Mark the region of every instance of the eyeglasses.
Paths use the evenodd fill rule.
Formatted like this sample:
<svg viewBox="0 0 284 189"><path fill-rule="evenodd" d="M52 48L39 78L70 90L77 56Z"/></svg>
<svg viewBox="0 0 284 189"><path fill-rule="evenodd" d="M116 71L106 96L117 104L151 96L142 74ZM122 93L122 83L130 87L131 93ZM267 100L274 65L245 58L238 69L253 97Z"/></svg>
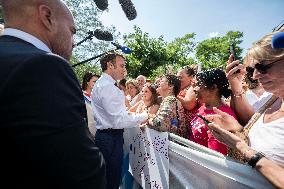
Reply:
<svg viewBox="0 0 284 189"><path fill-rule="evenodd" d="M262 74L266 74L269 68L270 69L274 64L274 63L278 62L283 59L278 59L280 60L273 61L272 63L265 65L262 63L265 61L263 61L260 63L255 64L255 67L254 68L259 72Z"/></svg>

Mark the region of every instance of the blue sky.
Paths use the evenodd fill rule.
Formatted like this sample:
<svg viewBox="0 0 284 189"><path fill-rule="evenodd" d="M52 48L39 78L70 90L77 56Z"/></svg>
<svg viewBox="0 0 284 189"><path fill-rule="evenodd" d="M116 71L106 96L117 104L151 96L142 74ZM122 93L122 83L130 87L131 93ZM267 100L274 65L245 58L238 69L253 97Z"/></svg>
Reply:
<svg viewBox="0 0 284 189"><path fill-rule="evenodd" d="M210 38L210 36L223 35L230 30L236 30L244 32L244 42L240 45L245 50L250 47L252 43L256 41L269 32L284 19L284 0L132 0L136 8L138 15L135 20L129 21L124 14L117 0L109 0L109 11L104 11L101 19L104 25L108 26L113 25L123 34L133 32L133 26L137 25L141 28L143 32L148 32L151 37L158 37L163 34L165 41L171 41L175 38L184 36L185 34L195 32L196 34L196 42Z"/></svg>

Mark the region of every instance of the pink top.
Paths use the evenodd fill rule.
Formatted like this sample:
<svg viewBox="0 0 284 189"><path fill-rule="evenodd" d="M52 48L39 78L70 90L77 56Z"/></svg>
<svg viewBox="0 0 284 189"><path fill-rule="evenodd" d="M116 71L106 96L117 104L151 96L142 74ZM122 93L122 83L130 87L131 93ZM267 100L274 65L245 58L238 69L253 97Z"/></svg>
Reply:
<svg viewBox="0 0 284 189"><path fill-rule="evenodd" d="M207 147L211 149L219 152L225 155L227 155L227 150L228 152L227 146L217 141L217 140L210 132L202 119L195 115L193 119L192 119L190 123L192 131L193 137L193 141L199 144ZM206 109L205 105L202 105L197 111L197 113L203 116L212 114L216 113L212 110ZM236 119L236 116L234 112L229 106L225 105L221 105L218 109L232 116Z"/></svg>

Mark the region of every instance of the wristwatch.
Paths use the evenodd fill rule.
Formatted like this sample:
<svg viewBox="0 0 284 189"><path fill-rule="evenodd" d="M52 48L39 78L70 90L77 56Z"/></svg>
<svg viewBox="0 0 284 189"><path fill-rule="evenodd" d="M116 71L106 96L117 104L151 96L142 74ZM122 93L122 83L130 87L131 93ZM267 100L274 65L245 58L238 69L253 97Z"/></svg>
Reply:
<svg viewBox="0 0 284 189"><path fill-rule="evenodd" d="M255 167L257 163L261 158L265 157L265 155L261 152L256 152L258 153L254 154L252 158L248 161L248 165L250 165L253 169Z"/></svg>

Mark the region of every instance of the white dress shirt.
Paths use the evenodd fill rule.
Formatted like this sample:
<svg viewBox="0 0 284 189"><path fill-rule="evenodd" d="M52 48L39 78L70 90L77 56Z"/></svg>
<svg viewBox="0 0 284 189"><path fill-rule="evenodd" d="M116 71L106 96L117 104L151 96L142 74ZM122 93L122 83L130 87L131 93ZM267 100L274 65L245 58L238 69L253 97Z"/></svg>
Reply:
<svg viewBox="0 0 284 189"><path fill-rule="evenodd" d="M94 87L92 91L92 101L95 120L97 124L97 129L106 129L110 128L115 129L119 129L137 127L141 123L147 119L148 117L147 113L139 114L129 114L126 109L125 102L125 96L123 92L119 88L114 85L115 81L109 74L103 73L101 77L97 80Z"/></svg>
<svg viewBox="0 0 284 189"><path fill-rule="evenodd" d="M15 37L23 40L27 42L32 44L33 45L37 48L42 50L46 52L51 52L51 51L46 44L45 44L40 40L34 36L30 34L20 30L12 28L5 28L3 33L1 34L3 35L7 35Z"/></svg>

